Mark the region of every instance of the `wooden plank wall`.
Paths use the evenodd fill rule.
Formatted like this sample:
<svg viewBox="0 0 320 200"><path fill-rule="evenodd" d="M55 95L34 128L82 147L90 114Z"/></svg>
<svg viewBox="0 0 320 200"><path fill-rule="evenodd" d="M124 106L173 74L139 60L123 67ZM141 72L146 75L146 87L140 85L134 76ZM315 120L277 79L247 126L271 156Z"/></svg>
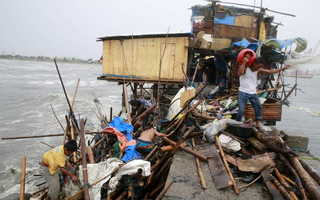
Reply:
<svg viewBox="0 0 320 200"><path fill-rule="evenodd" d="M265 120L281 121L282 111L282 107L281 103L266 103L262 104L262 118ZM254 110L251 105L247 105L244 112L244 116L248 119L255 119L255 115Z"/></svg>
<svg viewBox="0 0 320 200"><path fill-rule="evenodd" d="M184 80L181 64L182 62L187 63L188 50L187 45L188 47L189 37L169 37L166 44L166 38L150 38L126 39L121 42L120 40L105 40L103 43L103 74L124 75L128 75L137 76L147 80L158 80L159 72L160 60L163 54L165 48L165 53L162 60L162 64L161 79L180 81ZM185 72L186 70L186 64L185 65Z"/></svg>

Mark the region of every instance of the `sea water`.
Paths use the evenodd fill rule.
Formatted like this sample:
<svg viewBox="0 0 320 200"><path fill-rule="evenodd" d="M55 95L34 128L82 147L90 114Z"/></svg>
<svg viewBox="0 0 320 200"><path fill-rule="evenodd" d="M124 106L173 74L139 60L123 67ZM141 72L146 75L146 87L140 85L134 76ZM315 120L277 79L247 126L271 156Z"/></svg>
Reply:
<svg viewBox="0 0 320 200"><path fill-rule="evenodd" d="M53 62L44 62L9 60L0 59L0 138L11 137L32 136L63 133L62 129L54 116L51 104L61 124L65 126L65 116L69 111L68 105ZM102 111L108 118L110 108L113 107L113 114L117 115L121 108L121 101L122 87L109 82L96 79L102 72L102 66L97 64L72 64L57 63L71 104L73 98L78 78L80 82L74 105L74 113L77 118L87 118L86 128L92 130L100 130L99 121L93 111L97 112L94 101L94 94L102 104ZM51 148L44 144L55 146L61 144L62 136L15 140L0 140L0 200L14 199L19 192L22 157L26 155L26 193L31 193L39 189L35 185L43 183L43 178L34 175L39 174L39 163L44 153ZM283 106L282 121L276 123L279 130L299 132L309 137L309 150L315 157L320 157L320 113L319 100L320 96L320 78L315 77L311 79L298 79L298 85L297 96L293 93L289 98L290 106ZM296 78L285 78L286 83L293 85Z"/></svg>

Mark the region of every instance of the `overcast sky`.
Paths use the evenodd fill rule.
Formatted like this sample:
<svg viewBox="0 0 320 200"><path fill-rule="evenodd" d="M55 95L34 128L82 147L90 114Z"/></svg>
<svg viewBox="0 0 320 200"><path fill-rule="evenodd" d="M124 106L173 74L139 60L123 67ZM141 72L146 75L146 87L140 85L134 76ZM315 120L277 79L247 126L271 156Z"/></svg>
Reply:
<svg viewBox="0 0 320 200"><path fill-rule="evenodd" d="M27 56L74 57L86 59L88 58L99 59L102 53L102 42L96 42L96 38L110 35L140 33L166 33L170 25L170 32L190 32L191 26L190 18L192 13L189 8L193 5L197 4L206 5L208 2L201 0L82 0L33 0L29 1L23 0L0 0L0 53L14 53ZM303 1L293 0L263 0L263 7L286 13L296 14L296 17L292 17L269 12L267 14L276 16L274 22L281 22L285 25L278 28L278 39L285 39L300 36L306 38L311 46L317 42L320 38L319 28L320 20L320 1L314 0ZM256 5L260 5L260 0L225 0L225 2L235 2L253 5L256 1Z"/></svg>

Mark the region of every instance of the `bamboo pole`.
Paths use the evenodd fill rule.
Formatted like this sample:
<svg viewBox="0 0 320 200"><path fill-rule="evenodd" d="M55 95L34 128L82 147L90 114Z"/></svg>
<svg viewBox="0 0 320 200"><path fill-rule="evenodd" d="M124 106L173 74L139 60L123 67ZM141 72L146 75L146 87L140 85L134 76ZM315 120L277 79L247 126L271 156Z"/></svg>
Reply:
<svg viewBox="0 0 320 200"><path fill-rule="evenodd" d="M76 97L79 85L80 79L78 79L75 91L73 98L71 108L72 106L72 110L75 102L75 97Z"/></svg>
<svg viewBox="0 0 320 200"><path fill-rule="evenodd" d="M62 145L66 144L65 143L66 138L67 134L70 130L70 123L69 119L67 115L65 115L66 122L66 126L63 136Z"/></svg>
<svg viewBox="0 0 320 200"><path fill-rule="evenodd" d="M305 184L306 185L305 187L306 189L312 197L314 199L320 199L320 190L318 185L307 172L306 172L301 164L297 158L298 157L293 156L289 156L289 158L293 166L296 170L296 171L299 175L302 180Z"/></svg>
<svg viewBox="0 0 320 200"><path fill-rule="evenodd" d="M192 149L180 146L179 147L180 149L192 155L197 157L198 158L203 161L207 161L208 159L208 157L201 154L197 152L194 152ZM163 140L169 144L174 146L175 144L176 146L176 142L174 142L174 141L167 138L168 137L163 137Z"/></svg>
<svg viewBox="0 0 320 200"><path fill-rule="evenodd" d="M84 119L81 119L80 124L80 128L81 146L81 152L82 156L83 174L84 188L84 199L86 200L90 200L89 194L88 179L87 168L86 151L85 135L84 132L85 123Z"/></svg>
<svg viewBox="0 0 320 200"><path fill-rule="evenodd" d="M53 108L52 104L50 104L51 108L52 111L55 117L63 131L64 133L65 131L65 130L57 116Z"/></svg>
<svg viewBox="0 0 320 200"><path fill-rule="evenodd" d="M49 137L64 136L64 134L46 134L48 135L43 135L29 136L25 136L13 137L9 137L1 138L2 140L6 140L21 139L29 139L36 138ZM85 132L85 134L94 134L101 133L104 131L95 131L91 132ZM78 135L76 132L75 135Z"/></svg>
<svg viewBox="0 0 320 200"><path fill-rule="evenodd" d="M71 124L71 139L74 140L75 140L74 131L73 124ZM76 151L74 152L73 153L73 161L76 162L77 160L77 155Z"/></svg>
<svg viewBox="0 0 320 200"><path fill-rule="evenodd" d="M287 168L291 173L293 176L295 180L295 182L298 186L299 190L300 191L302 195L302 199L304 200L308 200L307 199L306 193L299 176L294 168L293 168L285 157L281 155L279 155L280 160L284 163Z"/></svg>
<svg viewBox="0 0 320 200"><path fill-rule="evenodd" d="M22 160L21 176L20 185L20 200L24 200L25 187L25 183L26 167L26 157L24 156L23 155Z"/></svg>
<svg viewBox="0 0 320 200"><path fill-rule="evenodd" d="M222 158L227 171L232 182L235 194L239 194L239 192L234 179L228 164L225 157L222 147L221 147L219 139L217 134L216 133L215 138L216 142L219 149L220 154Z"/></svg>
<svg viewBox="0 0 320 200"><path fill-rule="evenodd" d="M42 200L43 198L47 193L47 191L43 192L42 194L38 196L37 200Z"/></svg>
<svg viewBox="0 0 320 200"><path fill-rule="evenodd" d="M51 147L49 148L54 148L54 146L47 144L43 142L39 142L45 145Z"/></svg>
<svg viewBox="0 0 320 200"><path fill-rule="evenodd" d="M174 121L176 117L178 117L189 104L201 93L208 84L208 83L209 82L205 83L195 95L195 96L187 101L182 109L176 114L174 116L170 121L171 122L170 126L171 125L173 121Z"/></svg>
<svg viewBox="0 0 320 200"><path fill-rule="evenodd" d="M289 178L282 174L281 173L282 178L286 180L284 181L286 181L292 185L293 186L297 187L297 184Z"/></svg>
<svg viewBox="0 0 320 200"><path fill-rule="evenodd" d="M170 130L174 127L176 127L176 125L180 123L180 120L184 120L185 117L191 112L199 105L204 101L204 98L202 98L185 113L184 114L182 117L175 122L172 122L168 127L164 133L164 134L168 134ZM192 102L190 100L190 102L188 104ZM185 108L188 106L183 107ZM178 115L177 113L176 115Z"/></svg>
<svg viewBox="0 0 320 200"><path fill-rule="evenodd" d="M207 189L206 183L201 169L200 162L198 158L195 158L197 167L197 170L200 178L201 184L204 189ZM192 143L193 151L197 152L196 149L195 141L193 137L192 139Z"/></svg>
<svg viewBox="0 0 320 200"><path fill-rule="evenodd" d="M48 189L48 185L47 187L41 189L37 191L32 193L32 196L37 194L47 189Z"/></svg>
<svg viewBox="0 0 320 200"><path fill-rule="evenodd" d="M160 193L156 199L156 200L160 200L166 193L172 185L172 184L175 182L171 181L170 182Z"/></svg>
<svg viewBox="0 0 320 200"><path fill-rule="evenodd" d="M111 122L113 118L112 114L113 116L113 109L114 108L110 107L110 119L109 117L110 122Z"/></svg>
<svg viewBox="0 0 320 200"><path fill-rule="evenodd" d="M277 169L276 167L274 170L274 171L277 176L278 177L281 184L286 188L290 188L289 184L286 182L282 176L282 175ZM293 200L298 200L298 199L294 192L290 190L289 193L291 196Z"/></svg>
<svg viewBox="0 0 320 200"><path fill-rule="evenodd" d="M282 195L283 197L284 195L285 199L290 200L294 200L292 197L285 189L278 181L273 175L269 174L270 176L270 178L275 186L276 186Z"/></svg>

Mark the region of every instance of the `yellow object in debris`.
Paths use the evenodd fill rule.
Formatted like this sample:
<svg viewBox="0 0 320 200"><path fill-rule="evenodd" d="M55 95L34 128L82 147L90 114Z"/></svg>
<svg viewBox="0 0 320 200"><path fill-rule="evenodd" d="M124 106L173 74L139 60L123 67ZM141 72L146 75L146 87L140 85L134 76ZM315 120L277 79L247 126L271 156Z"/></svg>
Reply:
<svg viewBox="0 0 320 200"><path fill-rule="evenodd" d="M231 119L232 117L232 115L227 115L223 118L227 119Z"/></svg>

